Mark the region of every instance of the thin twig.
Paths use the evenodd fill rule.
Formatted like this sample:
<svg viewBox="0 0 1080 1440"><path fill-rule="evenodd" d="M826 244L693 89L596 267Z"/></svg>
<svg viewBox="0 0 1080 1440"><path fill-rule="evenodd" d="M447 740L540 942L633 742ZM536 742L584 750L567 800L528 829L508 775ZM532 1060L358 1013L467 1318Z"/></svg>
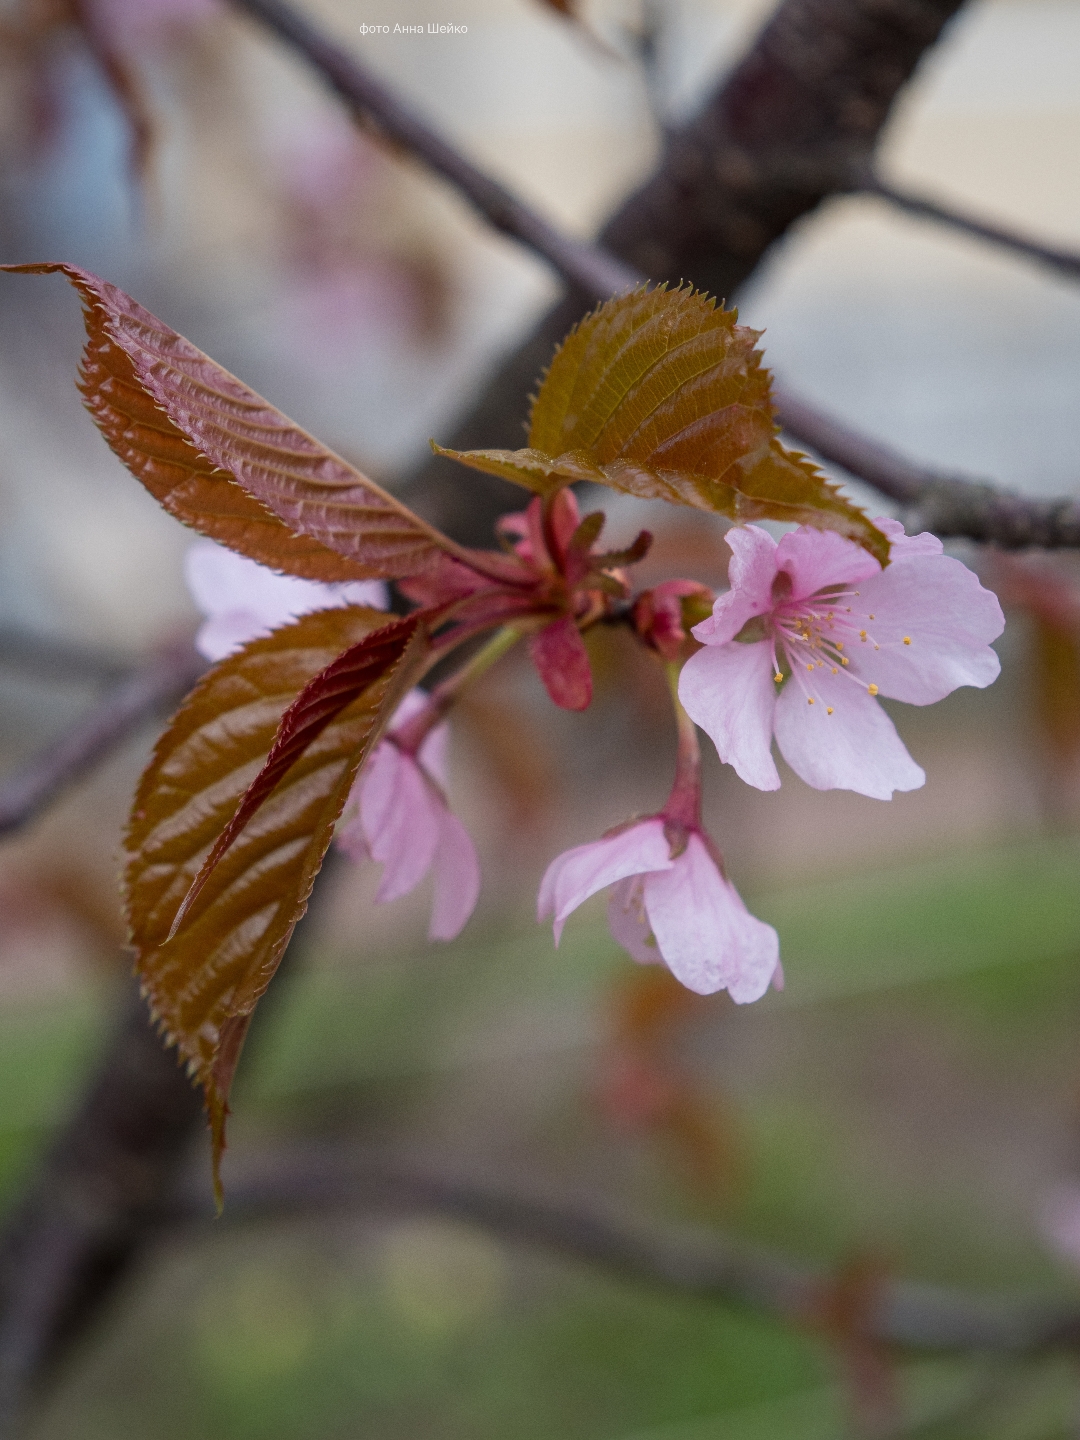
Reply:
<svg viewBox="0 0 1080 1440"><path fill-rule="evenodd" d="M0 783L0 836L9 834L31 821L65 788L82 776L146 721L178 702L207 665L188 642L164 651L117 683L74 726Z"/></svg>
<svg viewBox="0 0 1080 1440"><path fill-rule="evenodd" d="M306 58L350 107L357 118L375 122L384 133L418 157L467 197L492 226L525 244L589 299L603 299L646 282L646 276L599 246L571 239L467 160L358 61L283 0L232 0L234 7L252 15ZM1067 498L1045 501L1026 498L994 484L921 466L850 426L836 420L786 389L774 389L778 418L791 436L883 493L915 508L914 522L943 536L960 536L1009 548L1080 546L1080 502ZM973 224L976 233L1008 243L1005 234ZM875 192L902 203L888 188L874 180Z"/></svg>
<svg viewBox="0 0 1080 1440"><path fill-rule="evenodd" d="M130 664L105 651L94 649L12 626L0 626L0 665L24 672L47 681L84 683L88 681L116 680L130 669Z"/></svg>
<svg viewBox="0 0 1080 1440"><path fill-rule="evenodd" d="M878 174L872 172L860 177L858 189L863 193L876 196L906 212L958 230L967 235L993 244L1034 261L1074 280L1080 279L1080 253L1064 250L1038 242L1018 230L990 223L928 196L917 194L882 179Z"/></svg>
<svg viewBox="0 0 1080 1440"><path fill-rule="evenodd" d="M636 287L643 278L615 257L590 244L566 236L445 141L439 133L353 57L282 0L233 0L234 7L250 13L306 58L359 117L375 121L381 133L421 159L471 201L492 227L522 242L555 267L564 278L599 299Z"/></svg>
<svg viewBox="0 0 1080 1440"><path fill-rule="evenodd" d="M789 1322L812 1325L820 1314L832 1280L827 1272L706 1229L642 1221L593 1198L558 1196L495 1177L480 1177L427 1161L342 1145L306 1145L284 1149L245 1164L236 1156L223 1221L236 1224L322 1210L418 1209L467 1219L515 1240L548 1247L637 1280L765 1312ZM883 1286L868 1338L903 1347L940 1352L970 1350L1022 1355L1075 1342L1080 1329L1078 1308L1049 1301L976 1295L935 1285L896 1280ZM181 1195L162 1218L169 1224L208 1218L207 1201Z"/></svg>
<svg viewBox="0 0 1080 1440"><path fill-rule="evenodd" d="M1080 547L1080 500L1069 498L1042 500L1022 496L989 482L918 466L908 458L811 405L781 387L773 387L777 418L789 436L908 508L909 528L927 529L943 537L955 536L995 544L1003 549Z"/></svg>

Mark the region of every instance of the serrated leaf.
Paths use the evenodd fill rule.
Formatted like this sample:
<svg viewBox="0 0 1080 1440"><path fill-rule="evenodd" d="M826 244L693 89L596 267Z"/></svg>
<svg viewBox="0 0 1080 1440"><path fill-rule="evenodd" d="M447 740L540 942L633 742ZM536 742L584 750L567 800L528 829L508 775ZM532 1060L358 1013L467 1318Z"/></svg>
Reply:
<svg viewBox="0 0 1080 1440"><path fill-rule="evenodd" d="M214 1138L215 1172L223 1143L229 1087L251 1013L277 967L294 927L306 907L310 889L358 769L401 696L423 668L414 622L388 622L384 612L354 607L316 612L249 644L206 674L160 739L138 789L125 841L127 905L138 974L157 1020L205 1091ZM325 696L312 696L312 683L367 640L382 652L362 691L353 653L352 699L341 705L340 667ZM261 792L242 829L229 826L245 798L260 781L290 710L291 764L272 769L276 784ZM178 911L226 827L234 831L176 934L169 938ZM294 707L306 687L308 699L318 701L301 714Z"/></svg>
<svg viewBox="0 0 1080 1440"><path fill-rule="evenodd" d="M475 558L439 533L119 289L78 266L57 263L0 267L22 273L63 273L81 296L88 339L79 383L85 402L109 446L168 511L200 532L273 569L321 581L398 577L424 571L445 552L468 564Z"/></svg>
<svg viewBox="0 0 1080 1440"><path fill-rule="evenodd" d="M845 534L887 564L888 540L803 456L786 450L777 439L770 396L770 377L755 346L758 333L736 324L737 315L687 287L670 291L661 286L609 300L575 328L558 350L534 400L527 448L519 451L438 451L470 466L509 479L544 496L578 480L590 480L642 498L659 499L717 512L739 521L758 519L794 520Z"/></svg>

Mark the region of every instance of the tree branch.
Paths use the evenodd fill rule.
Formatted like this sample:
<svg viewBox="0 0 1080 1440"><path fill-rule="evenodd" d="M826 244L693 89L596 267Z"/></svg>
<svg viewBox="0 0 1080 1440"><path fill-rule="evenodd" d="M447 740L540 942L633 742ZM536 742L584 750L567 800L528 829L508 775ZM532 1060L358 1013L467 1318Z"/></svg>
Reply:
<svg viewBox="0 0 1080 1440"><path fill-rule="evenodd" d="M11 1440L19 1434L29 1405L42 1382L115 1289L148 1239L159 1229L162 1207L175 1188L179 1163L202 1127L203 1098L150 1022L146 1006L132 982L119 1026L79 1107L55 1139L25 1195L6 1220L0 1243L0 1440ZM318 925L327 880L346 861L333 849L328 853L305 915L299 923L270 995L263 998L249 1048L285 993L312 927ZM196 1172L187 1185L187 1214L213 1215L206 1142Z"/></svg>
<svg viewBox="0 0 1080 1440"><path fill-rule="evenodd" d="M0 665L27 673L48 681L81 682L100 680L117 680L130 669L130 664L107 652L37 634L31 631L12 626L0 626Z"/></svg>
<svg viewBox="0 0 1080 1440"><path fill-rule="evenodd" d="M642 280L630 267L596 247L566 236L518 199L510 191L473 165L372 73L283 0L231 0L235 8L250 14L310 62L361 122L373 122L378 131L419 158L469 200L493 228L521 242L550 263L569 282L599 300L634 287Z"/></svg>
<svg viewBox="0 0 1080 1440"><path fill-rule="evenodd" d="M658 174L625 203L602 233L606 249L568 238L470 163L357 61L282 0L231 0L305 57L362 120L370 121L462 192L491 224L550 262L573 290L509 362L449 442L456 449L516 444L523 401L555 346L589 303L653 278L689 277L718 294L731 293L791 223L829 194L849 190L852 171L862 176L861 187L927 214L934 206L893 191L875 178L866 159L894 96L960 1L869 4L869 0L785 0L750 52L691 123L670 135ZM943 536L960 536L1009 548L1080 546L1080 502L1031 500L986 482L921 466L778 386L774 391L778 419L790 437L915 511L914 522ZM443 527L469 543L486 543L495 516L511 504L511 487L489 477L471 476L468 490L443 484L445 461L427 461L411 484L411 498ZM1076 260L942 210L938 217L1061 266L1078 264Z"/></svg>
<svg viewBox="0 0 1080 1440"><path fill-rule="evenodd" d="M1012 253L1028 258L1073 280L1080 280L1080 254L1043 244L1014 229L989 223L952 206L923 195L919 195L886 181L876 173L871 171L860 177L858 189L863 193L875 196L908 213L954 228L964 234L1006 249Z"/></svg>
<svg viewBox="0 0 1080 1440"><path fill-rule="evenodd" d="M521 1187L490 1176L481 1178L412 1158L347 1146L299 1146L244 1163L230 1189L223 1220L231 1225L313 1211L370 1209L421 1210L463 1218L514 1240L547 1247L636 1280L753 1309L793 1324L812 1324L820 1314L834 1279L828 1272L705 1229L658 1224L633 1217L595 1199L569 1198ZM1074 1304L975 1295L939 1286L900 1280L884 1284L867 1338L906 1348L944 1352L970 1350L1025 1354L1075 1342L1080 1330L1080 1314ZM204 1214L204 1208L181 1196L163 1217L168 1222L190 1221Z"/></svg>
<svg viewBox="0 0 1080 1440"><path fill-rule="evenodd" d="M0 783L0 836L12 833L35 818L61 791L80 778L150 718L179 701L207 666L188 642L164 651L117 683L72 728Z"/></svg>

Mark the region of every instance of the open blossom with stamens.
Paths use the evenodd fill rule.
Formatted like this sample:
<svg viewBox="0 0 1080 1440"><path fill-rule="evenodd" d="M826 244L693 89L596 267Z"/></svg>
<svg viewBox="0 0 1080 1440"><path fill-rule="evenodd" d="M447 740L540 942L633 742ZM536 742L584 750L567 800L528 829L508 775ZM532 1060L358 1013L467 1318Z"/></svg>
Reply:
<svg viewBox="0 0 1080 1440"><path fill-rule="evenodd" d="M400 738L408 735L408 722L424 710L429 701L420 691L413 691L399 704L389 735L378 745L357 780L349 803L358 802L358 812L340 826L335 840L351 858L360 861L369 856L384 868L375 900L387 902L412 891L431 870L435 876L429 939L450 940L461 931L476 905L480 886L479 862L471 838L460 820L450 810L445 793L445 759L448 727L444 721L429 731L414 754Z"/></svg>
<svg viewBox="0 0 1080 1440"><path fill-rule="evenodd" d="M538 919L554 916L554 935L558 944L566 917L588 897L613 884L607 915L612 936L639 963L664 962L681 983L701 995L725 989L738 1004L759 1000L774 979L781 984L778 938L773 928L749 914L740 896L724 875L714 844L702 828L669 821L662 813L614 830L599 840L564 852L549 865L541 884L538 900Z"/></svg>
<svg viewBox="0 0 1080 1440"><path fill-rule="evenodd" d="M376 897L380 903L405 895L434 869L434 894L429 935L431 939L452 940L466 923L479 897L480 873L475 848L465 828L449 809L445 793L445 759L448 727L444 722L431 729L415 749L394 739L429 703L422 691L413 691L404 698L392 719L389 734L375 748L356 781L346 807L347 818L334 839L355 861L371 859L385 866ZM247 642L314 610L355 604L386 608L386 586L380 581L326 584L278 574L211 541L196 541L185 556L185 575L194 600L206 617L195 644L209 660L221 660Z"/></svg>
<svg viewBox="0 0 1080 1440"><path fill-rule="evenodd" d="M1000 664L990 644L1005 625L998 601L962 563L943 554L941 542L929 533L907 538L898 522L881 518L874 522L891 540L891 562L884 570L865 550L834 533L803 527L777 541L756 525L729 531L731 589L717 600L711 617L692 629L704 646L683 668L678 694L687 712L712 738L720 755L745 781L765 791L778 788L781 781L770 751L773 737L789 766L814 789L845 788L882 800L924 784L925 773L911 758L876 695L925 706L964 684L984 688L998 676Z"/></svg>

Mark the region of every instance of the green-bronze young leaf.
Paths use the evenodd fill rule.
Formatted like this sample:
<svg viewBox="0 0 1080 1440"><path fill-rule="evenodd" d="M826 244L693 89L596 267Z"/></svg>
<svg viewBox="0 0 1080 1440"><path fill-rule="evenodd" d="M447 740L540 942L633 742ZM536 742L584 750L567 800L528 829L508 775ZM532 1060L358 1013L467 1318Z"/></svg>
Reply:
<svg viewBox="0 0 1080 1440"><path fill-rule="evenodd" d="M137 970L155 1017L205 1092L214 1138L215 1176L223 1143L228 1091L250 1015L277 967L295 925L305 909L312 884L356 774L406 688L416 680L423 664L423 636L411 633L386 651L387 664L345 708L338 709L275 781L209 873L184 923L170 939L174 921L211 851L266 768L285 717L303 692L347 651L401 623L379 611L353 607L316 612L251 643L213 668L197 685L162 736L138 788L125 840L127 905Z"/></svg>
<svg viewBox="0 0 1080 1440"><path fill-rule="evenodd" d="M776 438L770 394L771 378L756 347L758 333L736 324L736 314L687 287L671 290L660 286L610 300L583 320L559 348L533 402L527 448L519 451L439 451L470 466L509 479L543 495L580 480L589 480L644 498L656 498L718 512L738 521L767 518L790 520L836 530L863 545L885 565L889 543L860 510L841 495L805 457L786 451Z"/></svg>
<svg viewBox="0 0 1080 1440"><path fill-rule="evenodd" d="M75 265L45 263L0 268L29 273L63 273L82 298L87 336L79 384L88 408L109 446L170 513L202 533L275 570L324 581L407 576L430 568L444 552L469 565L474 559L116 287Z"/></svg>

